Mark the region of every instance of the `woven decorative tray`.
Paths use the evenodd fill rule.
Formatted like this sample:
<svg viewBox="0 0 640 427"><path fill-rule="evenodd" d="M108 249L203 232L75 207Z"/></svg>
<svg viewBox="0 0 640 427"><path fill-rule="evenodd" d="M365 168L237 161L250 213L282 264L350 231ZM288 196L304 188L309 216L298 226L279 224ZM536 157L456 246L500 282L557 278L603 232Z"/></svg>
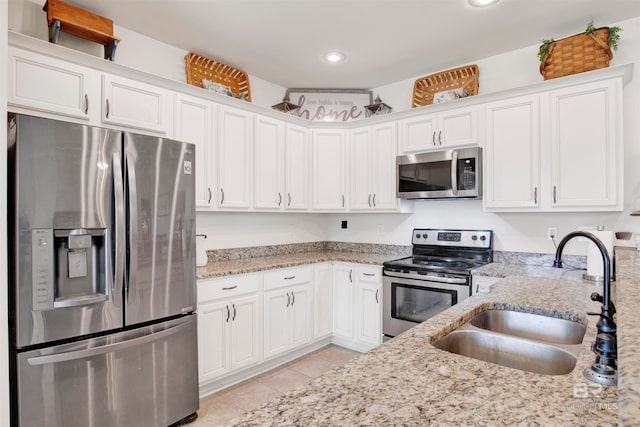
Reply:
<svg viewBox="0 0 640 427"><path fill-rule="evenodd" d="M215 60L193 52L189 52L185 57L187 83L196 86L203 87L203 79L205 79L228 87L233 95L240 97L244 96L245 100L251 101L251 96L249 78L245 72Z"/></svg>
<svg viewBox="0 0 640 427"><path fill-rule="evenodd" d="M546 80L597 69L609 67L609 62L613 56L611 49L608 43L609 39L609 27L597 28L592 34L582 33L555 41L549 44L548 49L549 53L543 57L540 66L540 72Z"/></svg>
<svg viewBox="0 0 640 427"><path fill-rule="evenodd" d="M479 70L477 65L473 64L433 74L417 79L414 84L412 103L412 108L432 104L434 99L434 94L457 89L463 89L468 96L477 95L479 84Z"/></svg>

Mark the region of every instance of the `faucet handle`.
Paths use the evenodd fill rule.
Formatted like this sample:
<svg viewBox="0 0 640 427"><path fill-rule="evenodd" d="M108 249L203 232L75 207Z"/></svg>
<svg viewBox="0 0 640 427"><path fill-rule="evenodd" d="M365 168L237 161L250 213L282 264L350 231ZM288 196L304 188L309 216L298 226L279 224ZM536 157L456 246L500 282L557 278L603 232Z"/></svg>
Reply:
<svg viewBox="0 0 640 427"><path fill-rule="evenodd" d="M597 292L593 292L590 296L591 301L596 301L602 303L604 303L604 299L602 295L598 294ZM615 306L613 302L611 302L611 316L613 316L616 312ZM587 313L590 314L592 313Z"/></svg>

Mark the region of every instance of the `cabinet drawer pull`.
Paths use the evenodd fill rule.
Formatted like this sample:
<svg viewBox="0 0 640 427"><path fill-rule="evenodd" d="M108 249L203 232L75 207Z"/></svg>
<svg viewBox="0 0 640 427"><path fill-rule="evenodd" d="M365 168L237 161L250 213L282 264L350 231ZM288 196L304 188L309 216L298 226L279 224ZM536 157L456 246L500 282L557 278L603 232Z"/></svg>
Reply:
<svg viewBox="0 0 640 427"><path fill-rule="evenodd" d="M537 187L538 186L534 187L534 204L537 205L537 191L538 191Z"/></svg>
<svg viewBox="0 0 640 427"><path fill-rule="evenodd" d="M208 187L208 203L211 203L212 197L212 192L210 187Z"/></svg>
<svg viewBox="0 0 640 427"><path fill-rule="evenodd" d="M233 308L233 316L232 321L235 321L236 315L236 309L235 304L232 304Z"/></svg>
<svg viewBox="0 0 640 427"><path fill-rule="evenodd" d="M290 280L295 278L297 276L293 275L295 276L284 277L284 280Z"/></svg>
<svg viewBox="0 0 640 427"><path fill-rule="evenodd" d="M376 195L374 192L372 200L373 202L373 207L376 207L376 203L375 198L376 200Z"/></svg>
<svg viewBox="0 0 640 427"><path fill-rule="evenodd" d="M378 297L379 291L377 288L375 295L376 304L377 303L379 303L379 299Z"/></svg>
<svg viewBox="0 0 640 427"><path fill-rule="evenodd" d="M342 197L342 207L345 207L345 197L344 195L340 196Z"/></svg>
<svg viewBox="0 0 640 427"><path fill-rule="evenodd" d="M282 202L282 195L279 191L278 194L279 201L278 202L278 206L281 206Z"/></svg>
<svg viewBox="0 0 640 427"><path fill-rule="evenodd" d="M435 138L436 132L434 131L432 135L432 141L434 146L436 146L436 143Z"/></svg>
<svg viewBox="0 0 640 427"><path fill-rule="evenodd" d="M221 199L220 204L223 204L224 202L224 191L221 187L220 191L221 189Z"/></svg>
<svg viewBox="0 0 640 427"><path fill-rule="evenodd" d="M349 272L349 278L350 282L353 282L352 278L352 274L353 270L351 269Z"/></svg>
<svg viewBox="0 0 640 427"><path fill-rule="evenodd" d="M288 198L288 202L287 206L291 206L291 201L292 201L290 193L287 193Z"/></svg>
<svg viewBox="0 0 640 427"><path fill-rule="evenodd" d="M89 105L89 101L88 96L86 93L84 96L84 114L87 115L88 113Z"/></svg>
<svg viewBox="0 0 640 427"><path fill-rule="evenodd" d="M287 297L287 303L286 307L289 307L291 303L289 292L286 293Z"/></svg>
<svg viewBox="0 0 640 427"><path fill-rule="evenodd" d="M293 306L295 302L295 296L293 290L291 293L292 299L291 306Z"/></svg>
<svg viewBox="0 0 640 427"><path fill-rule="evenodd" d="M106 119L109 119L110 111L110 106L109 99L106 99L106 110L105 115Z"/></svg>
<svg viewBox="0 0 640 427"><path fill-rule="evenodd" d="M438 140L440 145L442 145L442 138L441 140L442 131L439 131L438 136Z"/></svg>
<svg viewBox="0 0 640 427"><path fill-rule="evenodd" d="M368 276L375 276L375 273L363 273L363 275Z"/></svg>
<svg viewBox="0 0 640 427"><path fill-rule="evenodd" d="M557 188L554 184L553 189L553 199L554 205L557 201Z"/></svg>
<svg viewBox="0 0 640 427"><path fill-rule="evenodd" d="M369 194L368 197L368 206L370 207L372 206L371 201L371 194Z"/></svg>
<svg viewBox="0 0 640 427"><path fill-rule="evenodd" d="M227 287L223 287L222 290L229 290L236 289L237 287L237 285L233 285L235 286Z"/></svg>
<svg viewBox="0 0 640 427"><path fill-rule="evenodd" d="M225 305L227 312L226 322L228 323L230 318L230 311L228 305L226 307Z"/></svg>

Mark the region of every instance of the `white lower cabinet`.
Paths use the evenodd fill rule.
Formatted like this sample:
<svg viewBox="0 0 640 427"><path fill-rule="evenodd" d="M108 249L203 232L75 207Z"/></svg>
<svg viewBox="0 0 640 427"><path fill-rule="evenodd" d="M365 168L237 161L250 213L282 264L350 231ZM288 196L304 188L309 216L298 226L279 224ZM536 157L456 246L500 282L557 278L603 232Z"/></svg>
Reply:
<svg viewBox="0 0 640 427"><path fill-rule="evenodd" d="M340 345L359 351L367 351L382 343L381 327L382 309L381 299L382 273L381 267L355 264L334 263L334 286L333 299L334 303L333 326L333 342Z"/></svg>
<svg viewBox="0 0 640 427"><path fill-rule="evenodd" d="M313 297L314 309L313 311L314 315L314 340L331 336L332 332L333 312L333 267L331 263L324 263L314 266L314 293Z"/></svg>
<svg viewBox="0 0 640 427"><path fill-rule="evenodd" d="M313 271L310 266L298 268L275 270L264 274L264 355L265 359L273 357L311 342L313 315L312 307L313 279Z"/></svg>
<svg viewBox="0 0 640 427"><path fill-rule="evenodd" d="M226 375L233 371L257 364L261 361L260 343L261 331L260 325L261 317L260 302L258 293L259 283L259 275L249 275L245 276L235 276L230 278L205 280L198 283L198 353L199 382L202 383Z"/></svg>

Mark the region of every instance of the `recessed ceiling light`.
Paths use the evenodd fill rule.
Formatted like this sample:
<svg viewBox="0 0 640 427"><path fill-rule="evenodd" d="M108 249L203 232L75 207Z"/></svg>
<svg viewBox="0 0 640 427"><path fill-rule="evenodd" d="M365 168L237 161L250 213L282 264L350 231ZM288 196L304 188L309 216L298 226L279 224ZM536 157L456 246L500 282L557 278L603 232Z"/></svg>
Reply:
<svg viewBox="0 0 640 427"><path fill-rule="evenodd" d="M331 51L329 52L328 52L323 55L323 59L328 62L334 63L343 62L347 56L343 53L338 51Z"/></svg>
<svg viewBox="0 0 640 427"><path fill-rule="evenodd" d="M471 5L475 7L484 7L492 5L498 2L500 0L468 0L470 4Z"/></svg>

